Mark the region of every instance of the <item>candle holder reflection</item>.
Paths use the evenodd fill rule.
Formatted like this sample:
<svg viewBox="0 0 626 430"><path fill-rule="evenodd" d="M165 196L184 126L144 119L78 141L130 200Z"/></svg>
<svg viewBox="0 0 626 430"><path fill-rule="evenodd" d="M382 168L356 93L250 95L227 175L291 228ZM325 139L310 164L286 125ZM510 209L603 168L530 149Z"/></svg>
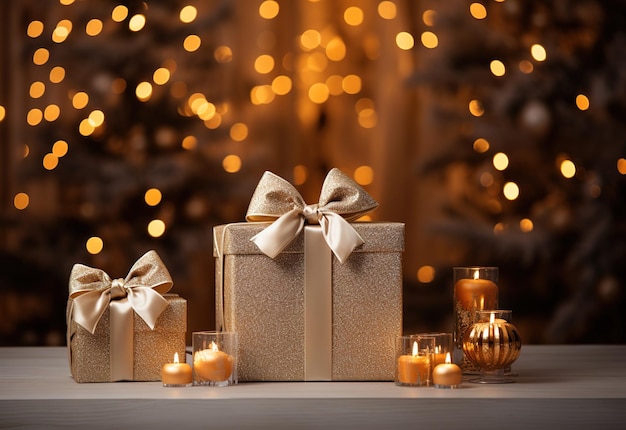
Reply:
<svg viewBox="0 0 626 430"><path fill-rule="evenodd" d="M515 381L505 375L505 370L519 357L522 345L520 334L516 327L511 323L512 311L508 310L485 310L477 311L476 321L466 333L463 342L463 350L465 357L480 369L480 377L473 379L469 382L484 383L509 383Z"/></svg>
<svg viewBox="0 0 626 430"><path fill-rule="evenodd" d="M193 385L222 386L236 385L238 381L236 371L238 340L237 333L231 332L216 332L206 331L204 332L194 332L192 336L193 350Z"/></svg>
<svg viewBox="0 0 626 430"><path fill-rule="evenodd" d="M432 332L430 333L420 333L419 336L424 337L431 337L435 339L434 349L433 360L432 366L433 368L439 364L445 363L447 353L451 355L454 353L453 334L449 332Z"/></svg>

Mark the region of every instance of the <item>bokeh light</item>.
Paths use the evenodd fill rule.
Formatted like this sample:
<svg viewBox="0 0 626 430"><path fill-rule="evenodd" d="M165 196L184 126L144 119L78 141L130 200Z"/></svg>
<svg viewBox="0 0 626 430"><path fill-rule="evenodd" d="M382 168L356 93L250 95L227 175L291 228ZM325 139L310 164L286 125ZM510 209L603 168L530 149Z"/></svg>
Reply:
<svg viewBox="0 0 626 430"><path fill-rule="evenodd" d="M87 251L88 252L93 255L99 254L103 249L103 245L104 245L103 241L100 237L94 236L95 237L90 237L86 242L85 246Z"/></svg>
<svg viewBox="0 0 626 430"><path fill-rule="evenodd" d="M397 8L395 3L391 1L381 1L377 7L377 11L380 17L384 19L391 20L396 18L397 12Z"/></svg>
<svg viewBox="0 0 626 430"><path fill-rule="evenodd" d="M13 203L15 208L19 210L23 210L27 208L30 202L30 198L28 194L23 192L19 192L14 196Z"/></svg>
<svg viewBox="0 0 626 430"><path fill-rule="evenodd" d="M505 170L508 166L509 164L509 160L507 155L501 152L494 154L493 160L493 164L496 169L500 171L501 171Z"/></svg>
<svg viewBox="0 0 626 430"><path fill-rule="evenodd" d="M364 165L356 168L354 172L354 180L359 184L363 186L371 184L374 180L374 172L371 166Z"/></svg>
<svg viewBox="0 0 626 430"><path fill-rule="evenodd" d="M152 237L156 238L160 237L164 234L166 229L166 225L164 221L159 219L154 219L148 223L147 230L148 234Z"/></svg>
<svg viewBox="0 0 626 430"><path fill-rule="evenodd" d="M363 10L356 6L352 6L347 8L344 12L344 20L348 25L353 26L357 26L362 24L364 17Z"/></svg>
<svg viewBox="0 0 626 430"><path fill-rule="evenodd" d="M575 176L576 172L576 167L574 163L570 160L566 159L561 162L560 167L560 171L562 175L566 178L572 178Z"/></svg>
<svg viewBox="0 0 626 430"><path fill-rule="evenodd" d="M259 15L263 18L269 20L275 18L278 14L280 10L279 3L273 0L264 0L259 7Z"/></svg>
<svg viewBox="0 0 626 430"><path fill-rule="evenodd" d="M588 110L590 106L590 102L587 96L583 94L580 94L576 96L576 106L582 111Z"/></svg>
<svg viewBox="0 0 626 430"><path fill-rule="evenodd" d="M488 151L490 147L490 145L488 141L484 138L477 138L473 143L473 148L476 152L480 153L484 153Z"/></svg>
<svg viewBox="0 0 626 430"><path fill-rule="evenodd" d="M487 10L483 4L479 3L471 3L469 8L471 16L473 17L480 20L486 18L487 16Z"/></svg>
<svg viewBox="0 0 626 430"><path fill-rule="evenodd" d="M506 182L503 188L503 193L506 199L510 200L514 200L518 198L520 193L519 187L516 183L512 182Z"/></svg>
<svg viewBox="0 0 626 430"><path fill-rule="evenodd" d="M414 46L414 38L410 33L406 32L401 32L396 35L396 43L397 47L403 50L409 50L413 48Z"/></svg>
<svg viewBox="0 0 626 430"><path fill-rule="evenodd" d="M477 100L471 100L469 104L469 110L472 115L476 117L480 117L484 114L484 110L481 103Z"/></svg>
<svg viewBox="0 0 626 430"><path fill-rule="evenodd" d="M429 265L424 265L426 266L421 266L417 271L417 278L418 282L423 283L431 283L435 279L436 271L434 267Z"/></svg>
<svg viewBox="0 0 626 430"><path fill-rule="evenodd" d="M505 66L503 62L499 60L492 60L490 64L490 69L493 75L499 77L504 76L506 72L506 70Z"/></svg>
<svg viewBox="0 0 626 430"><path fill-rule="evenodd" d="M180 12L179 14L179 18L182 23L190 23L194 21L197 17L197 8L191 5L186 5L188 6L183 7Z"/></svg>
<svg viewBox="0 0 626 430"><path fill-rule="evenodd" d="M146 23L146 17L142 14L137 14L133 16L132 16L130 20L129 21L128 27L131 31L136 32L141 31L139 30L143 29Z"/></svg>
<svg viewBox="0 0 626 430"><path fill-rule="evenodd" d="M537 61L541 62L546 60L547 56L546 50L545 49L542 45L538 44L533 44L531 47L531 54L533 58Z"/></svg>
<svg viewBox="0 0 626 430"><path fill-rule="evenodd" d="M242 164L241 159L238 155L230 154L225 157L222 161L222 165L224 170L229 173L234 173L238 172L241 168Z"/></svg>

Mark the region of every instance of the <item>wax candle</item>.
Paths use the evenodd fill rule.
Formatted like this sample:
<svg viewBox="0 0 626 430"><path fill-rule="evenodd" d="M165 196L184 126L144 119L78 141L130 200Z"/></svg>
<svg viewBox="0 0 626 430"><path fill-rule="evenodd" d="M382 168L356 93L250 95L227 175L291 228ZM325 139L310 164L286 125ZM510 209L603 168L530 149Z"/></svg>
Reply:
<svg viewBox="0 0 626 430"><path fill-rule="evenodd" d="M461 279L456 282L455 287L455 296L457 301L464 309L469 310L494 309L497 307L498 293L498 287L493 281L486 279L476 279ZM476 271L476 276L479 274Z"/></svg>
<svg viewBox="0 0 626 430"><path fill-rule="evenodd" d="M190 365L186 363L179 363L179 357L177 351L174 355L174 362L164 364L162 368L161 375L163 386L170 387L186 386L192 383L192 370Z"/></svg>
<svg viewBox="0 0 626 430"><path fill-rule="evenodd" d="M227 381L232 373L234 360L232 356L224 352L219 350L216 344L212 341L210 349L197 350L194 354L194 359L193 361L194 371L199 379L204 381L217 382Z"/></svg>
<svg viewBox="0 0 626 430"><path fill-rule="evenodd" d="M451 363L450 353L446 354L445 362L436 366L433 371L433 382L435 387L440 388L457 388L460 386L462 378L462 373L461 369L458 365Z"/></svg>
<svg viewBox="0 0 626 430"><path fill-rule="evenodd" d="M430 367L430 361L428 357L419 354L417 342L413 342L412 355L405 354L398 357L397 368L397 379L399 383L407 385L427 385Z"/></svg>

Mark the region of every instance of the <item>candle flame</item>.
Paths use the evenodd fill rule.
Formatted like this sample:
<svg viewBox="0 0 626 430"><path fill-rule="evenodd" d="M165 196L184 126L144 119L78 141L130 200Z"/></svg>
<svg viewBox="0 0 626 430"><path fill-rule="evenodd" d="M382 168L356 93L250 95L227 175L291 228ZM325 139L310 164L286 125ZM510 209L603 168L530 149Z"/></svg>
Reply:
<svg viewBox="0 0 626 430"><path fill-rule="evenodd" d="M490 314L490 324L493 324L495 321L495 314L496 313L492 312Z"/></svg>
<svg viewBox="0 0 626 430"><path fill-rule="evenodd" d="M474 273L474 280L480 279L479 278L479 270L475 270Z"/></svg>
<svg viewBox="0 0 626 430"><path fill-rule="evenodd" d="M418 344L414 340L412 350L412 354L414 357L418 355Z"/></svg>
<svg viewBox="0 0 626 430"><path fill-rule="evenodd" d="M446 353L445 362L446 364L450 364L451 362L451 357L450 352L448 352Z"/></svg>
<svg viewBox="0 0 626 430"><path fill-rule="evenodd" d="M217 351L219 350L217 345L213 340L211 343L211 350L213 351Z"/></svg>
<svg viewBox="0 0 626 430"><path fill-rule="evenodd" d="M174 363L177 364L179 363L179 357L177 351L174 355Z"/></svg>

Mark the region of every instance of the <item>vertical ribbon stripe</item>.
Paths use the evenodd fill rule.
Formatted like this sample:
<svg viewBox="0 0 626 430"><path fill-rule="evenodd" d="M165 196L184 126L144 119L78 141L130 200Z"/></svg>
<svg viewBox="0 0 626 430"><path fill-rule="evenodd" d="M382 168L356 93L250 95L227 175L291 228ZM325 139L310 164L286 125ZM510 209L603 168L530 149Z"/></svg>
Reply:
<svg viewBox="0 0 626 430"><path fill-rule="evenodd" d="M305 381L332 381L332 253L319 226L306 226L304 233L304 275L305 283L304 287L305 347Z"/></svg>
<svg viewBox="0 0 626 430"><path fill-rule="evenodd" d="M132 307L127 299L111 301L109 305L110 313L110 367L111 381L132 381L134 378L134 317Z"/></svg>

